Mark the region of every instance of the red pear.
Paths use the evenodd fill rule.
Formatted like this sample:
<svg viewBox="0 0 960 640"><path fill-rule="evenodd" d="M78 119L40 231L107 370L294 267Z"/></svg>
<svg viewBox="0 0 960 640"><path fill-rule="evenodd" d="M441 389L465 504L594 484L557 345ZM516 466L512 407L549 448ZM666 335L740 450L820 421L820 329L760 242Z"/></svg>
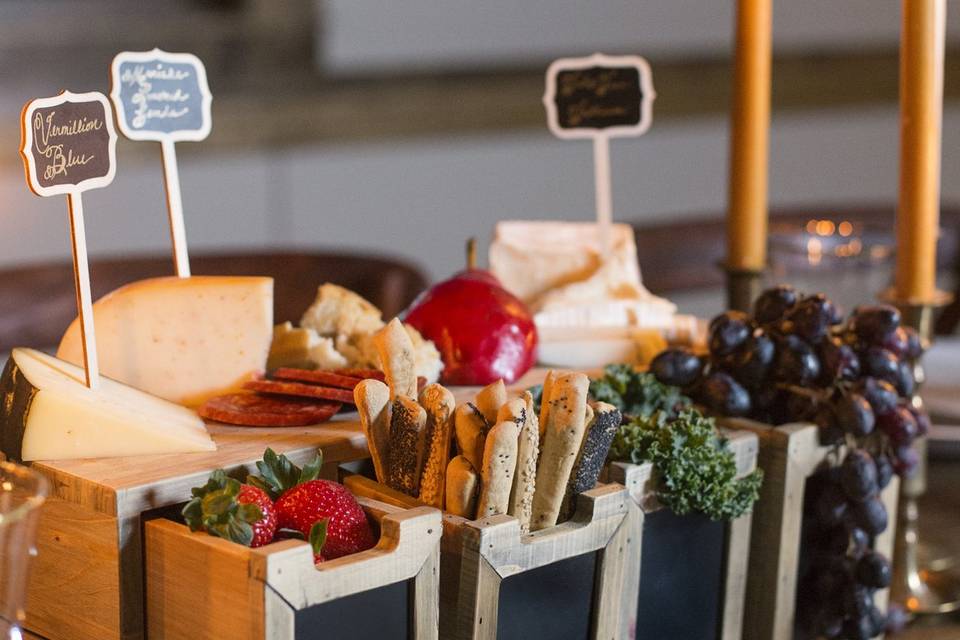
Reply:
<svg viewBox="0 0 960 640"><path fill-rule="evenodd" d="M502 378L507 383L513 383L536 363L538 338L533 318L523 302L507 291L491 273L474 267L474 244L468 243L468 269L428 289L417 298L407 312L405 321L415 327L424 337L433 341L440 352L445 366L440 381L450 385L485 385Z"/></svg>

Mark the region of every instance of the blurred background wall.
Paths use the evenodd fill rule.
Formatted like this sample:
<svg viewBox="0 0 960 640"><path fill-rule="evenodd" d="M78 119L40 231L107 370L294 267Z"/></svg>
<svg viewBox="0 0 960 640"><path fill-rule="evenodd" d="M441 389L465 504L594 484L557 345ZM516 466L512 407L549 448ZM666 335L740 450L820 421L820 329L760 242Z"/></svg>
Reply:
<svg viewBox="0 0 960 640"><path fill-rule="evenodd" d="M370 250L410 258L436 279L459 267L466 236L489 238L494 222L503 218L589 219L593 214L592 149L588 142L561 142L548 134L540 101L545 65L556 56L636 52L650 60L658 93L653 129L641 139L618 139L612 144L615 215L619 220L653 222L703 215L722 216L725 202L733 0L539 0L474 2L470 0L99 0L0 0L0 265L69 258L65 202L34 197L25 186L17 151L19 110L28 99L68 89L109 91L108 66L115 51L160 48L195 52L205 61L214 97L214 128L208 142L178 144L188 237L192 251L252 247L310 247ZM777 0L775 20L774 109L770 197L774 206L809 206L872 203L894 207L897 185L897 56L900 3L893 0ZM86 195L88 239L92 256L167 250L167 230L158 145L120 140L118 177L112 186ZM952 49L960 46L960 0L950 0L946 90L943 201L960 202L960 61Z"/></svg>

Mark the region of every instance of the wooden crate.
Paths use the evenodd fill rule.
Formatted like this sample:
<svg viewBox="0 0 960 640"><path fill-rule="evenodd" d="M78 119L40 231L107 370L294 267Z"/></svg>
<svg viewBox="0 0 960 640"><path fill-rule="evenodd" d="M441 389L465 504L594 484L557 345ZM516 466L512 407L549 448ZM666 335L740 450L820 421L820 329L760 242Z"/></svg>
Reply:
<svg viewBox="0 0 960 640"><path fill-rule="evenodd" d="M750 545L752 515L748 513L725 525L720 576L721 593L717 594L718 601L716 638L723 640L738 640L742 635L748 554ZM636 465L627 463L615 462L607 465L606 476L609 481L617 482L626 487L640 514L633 519L635 529L631 537L636 540L636 553L641 556L644 526L656 526L645 517L664 508L656 499L656 478L651 464ZM738 478L750 473L757 467L758 437L749 431L723 431L735 456ZM633 597L632 602L624 602L623 609L632 615L631 626L636 632L629 637L644 638L643 621L636 621L638 588L624 592L624 598ZM637 563L638 573L630 578L639 584L656 577L644 574L645 566ZM696 616L697 612L689 611L689 602L678 597L676 605L690 616Z"/></svg>
<svg viewBox="0 0 960 640"><path fill-rule="evenodd" d="M268 446L303 465L321 448L334 474L338 462L366 457L367 449L358 421L347 416L334 422L312 427L282 429L248 428L211 424L207 426L219 449L213 452L103 459L33 462L32 467L50 480L50 495L42 511L37 534L38 554L31 567L26 610L26 629L51 640L139 640L144 638L142 524L152 511L187 501L191 487L202 485L214 468L255 471L254 463Z"/></svg>
<svg viewBox="0 0 960 640"><path fill-rule="evenodd" d="M314 565L312 549L306 541L285 539L254 550L202 532L191 532L187 526L161 517L145 524L147 617L150 639L229 638L233 640L292 640L309 637L350 638L354 640L397 637L433 640L438 639L438 591L441 527L441 512L430 507L400 508L361 496L359 500L371 521L379 523L380 540L374 549Z"/></svg>
<svg viewBox="0 0 960 640"><path fill-rule="evenodd" d="M621 485L607 484L579 495L574 518L549 529L521 536L518 520L505 514L472 521L445 513L441 547L440 632L443 639L473 639L561 637L588 637L598 640L618 640L629 636L629 614L622 609L625 602L636 603L638 582L629 578L638 574L639 542L632 535L639 512ZM344 477L344 482L355 495L368 495L394 504L409 505L417 501L357 474ZM548 628L568 619L573 626L557 634ZM518 623L538 630L533 635L518 627ZM571 579L585 585L581 590L571 584ZM563 598L567 598L573 606L563 607ZM497 626L503 612L505 626ZM530 581L516 587L518 579Z"/></svg>
<svg viewBox="0 0 960 640"><path fill-rule="evenodd" d="M726 419L724 427L752 432L759 438L758 466L764 470L764 479L760 497L754 509L747 582L743 638L747 640L780 640L793 637L805 486L807 479L839 452L837 459L842 459L843 450L820 445L817 425L803 423L774 426L743 419ZM895 477L880 495L887 510L889 524L887 530L875 539L874 549L892 559L900 479ZM885 611L889 595L887 589L878 592L875 600L878 607Z"/></svg>

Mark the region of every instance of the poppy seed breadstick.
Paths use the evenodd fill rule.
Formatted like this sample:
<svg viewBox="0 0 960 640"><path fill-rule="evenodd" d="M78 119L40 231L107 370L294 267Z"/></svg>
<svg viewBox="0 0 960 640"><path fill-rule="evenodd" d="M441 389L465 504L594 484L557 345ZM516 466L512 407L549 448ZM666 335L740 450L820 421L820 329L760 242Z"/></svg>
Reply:
<svg viewBox="0 0 960 640"><path fill-rule="evenodd" d="M483 450L485 435L489 427L479 410L471 403L464 403L456 407L454 417L455 433L460 454L467 458L475 469L479 469L482 463Z"/></svg>
<svg viewBox="0 0 960 640"><path fill-rule="evenodd" d="M393 402L392 409L388 457L388 486L413 497L419 496L419 487L426 450L426 412L415 400L399 395Z"/></svg>
<svg viewBox="0 0 960 640"><path fill-rule="evenodd" d="M587 491L595 487L613 440L620 426L621 414L617 408L607 403L597 402L593 406L592 419L588 420L582 445L569 480L563 511L564 518L570 518L575 510L577 494Z"/></svg>
<svg viewBox="0 0 960 640"><path fill-rule="evenodd" d="M438 384L431 384L424 388L419 397L419 404L424 408L427 418L427 429L429 441L427 458L420 483L419 501L442 510L444 498L444 486L449 456L453 425L453 415L455 408L455 401L451 391Z"/></svg>
<svg viewBox="0 0 960 640"><path fill-rule="evenodd" d="M476 395L474 404L483 416L489 426L488 428L493 427L497 422L497 415L500 408L507 400L506 388L502 378L488 385L480 390Z"/></svg>
<svg viewBox="0 0 960 640"><path fill-rule="evenodd" d="M476 471L467 458L461 455L452 458L446 469L445 494L445 508L448 513L472 520L476 517L476 505L478 482L478 477Z"/></svg>
<svg viewBox="0 0 960 640"><path fill-rule="evenodd" d="M359 414L361 424L374 467L377 482L386 483L387 479L388 457L390 430L390 418L391 410L389 398L390 392L386 384L375 379L367 379L357 384L353 391L355 404Z"/></svg>
<svg viewBox="0 0 960 640"><path fill-rule="evenodd" d="M499 423L487 433L481 472L481 488L477 514L477 519L508 512L510 499L517 462L519 428L515 421L505 421Z"/></svg>
<svg viewBox="0 0 960 640"><path fill-rule="evenodd" d="M518 442L517 465L512 488L508 513L518 519L522 535L529 533L533 499L535 489L537 465L539 450L539 434L538 419L533 409L533 398L528 390L520 398L525 401L524 418L520 431Z"/></svg>
<svg viewBox="0 0 960 640"><path fill-rule="evenodd" d="M544 401L548 405L546 429L537 474L531 522L531 532L554 526L558 520L570 475L582 444L585 429L586 401L589 382L587 376L581 373L565 373L555 378L549 398Z"/></svg>
<svg viewBox="0 0 960 640"><path fill-rule="evenodd" d="M541 390L541 403L539 419L540 439L541 445L544 441L544 432L548 420L549 408L548 400L552 392L553 385L557 375L553 370L549 370L546 375Z"/></svg>
<svg viewBox="0 0 960 640"><path fill-rule="evenodd" d="M375 334L373 339L391 395L391 401L400 395L409 398L416 398L418 388L413 344L402 322L395 318Z"/></svg>

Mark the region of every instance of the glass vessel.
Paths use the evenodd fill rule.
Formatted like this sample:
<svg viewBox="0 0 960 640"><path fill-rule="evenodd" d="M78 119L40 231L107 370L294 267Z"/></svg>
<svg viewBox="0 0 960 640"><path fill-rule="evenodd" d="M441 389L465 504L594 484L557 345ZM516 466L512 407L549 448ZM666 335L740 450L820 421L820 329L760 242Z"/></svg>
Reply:
<svg viewBox="0 0 960 640"><path fill-rule="evenodd" d="M21 627L24 616L28 572L30 560L36 553L35 538L40 509L47 493L47 484L44 478L28 468L8 462L0 462L0 640L18 640L22 638Z"/></svg>

